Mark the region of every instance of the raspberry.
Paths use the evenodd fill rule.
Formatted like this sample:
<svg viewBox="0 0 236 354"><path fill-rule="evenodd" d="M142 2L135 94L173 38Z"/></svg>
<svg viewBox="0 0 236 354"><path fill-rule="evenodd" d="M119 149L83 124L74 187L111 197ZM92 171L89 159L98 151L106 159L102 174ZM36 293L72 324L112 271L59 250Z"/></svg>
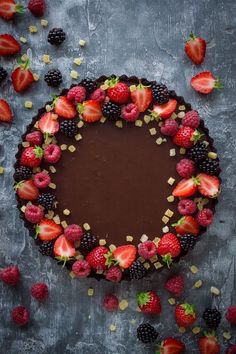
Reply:
<svg viewBox="0 0 236 354"><path fill-rule="evenodd" d="M137 106L135 104L131 103L127 104L129 105L124 106L121 110L121 117L125 120L129 122L133 122L137 119L139 115L139 111Z"/></svg>
<svg viewBox="0 0 236 354"><path fill-rule="evenodd" d="M155 243L151 241L147 241L140 244L138 250L139 255L145 259L149 259L157 254L157 249Z"/></svg>
<svg viewBox="0 0 236 354"><path fill-rule="evenodd" d="M42 209L38 206L29 204L29 205L26 206L25 215L26 220L27 220L32 223L35 224L39 223L43 218L44 217L44 213Z"/></svg>
<svg viewBox="0 0 236 354"><path fill-rule="evenodd" d="M236 345L232 345L227 349L226 354L236 354Z"/></svg>
<svg viewBox="0 0 236 354"><path fill-rule="evenodd" d="M32 297L39 301L43 301L47 299L48 297L48 286L44 283L35 283L31 288L31 293Z"/></svg>
<svg viewBox="0 0 236 354"><path fill-rule="evenodd" d="M118 309L119 303L118 299L115 295L111 294L107 294L104 298L103 303L103 307L108 311L116 311Z"/></svg>
<svg viewBox="0 0 236 354"><path fill-rule="evenodd" d="M178 123L173 119L166 119L164 123L161 127L161 133L164 135L169 136L173 136L178 132L179 126L178 128Z"/></svg>
<svg viewBox="0 0 236 354"><path fill-rule="evenodd" d="M48 173L44 172L40 172L34 175L34 183L36 187L41 188L45 188L51 183L51 179Z"/></svg>
<svg viewBox="0 0 236 354"><path fill-rule="evenodd" d="M206 227L213 223L213 213L211 209L207 208L204 209L200 210L197 215L196 220L200 226Z"/></svg>
<svg viewBox="0 0 236 354"><path fill-rule="evenodd" d="M46 6L45 0L30 0L28 4L28 8L34 16L39 17L43 16L44 12L45 12Z"/></svg>
<svg viewBox="0 0 236 354"><path fill-rule="evenodd" d="M75 276L79 278L84 278L88 276L91 272L91 267L87 261L85 260L78 260L73 263L72 270Z"/></svg>
<svg viewBox="0 0 236 354"><path fill-rule="evenodd" d="M106 279L112 282L120 282L120 281L122 278L122 273L121 269L117 266L116 266L109 268L109 269L106 274Z"/></svg>
<svg viewBox="0 0 236 354"><path fill-rule="evenodd" d="M54 163L58 162L61 156L61 150L59 146L55 144L49 144L44 150L44 159L49 163Z"/></svg>
<svg viewBox="0 0 236 354"><path fill-rule="evenodd" d="M176 166L176 170L181 177L185 178L189 178L193 176L195 172L195 166L193 161L188 159L183 159L179 161Z"/></svg>
<svg viewBox="0 0 236 354"><path fill-rule="evenodd" d="M93 100L98 101L96 102L103 103L105 100L106 96L105 91L100 88L97 89L91 94L90 99Z"/></svg>
<svg viewBox="0 0 236 354"><path fill-rule="evenodd" d="M167 280L166 284L165 282L165 287L168 291L174 295L174 296L179 297L181 296L184 290L184 279L181 274L176 276L174 276Z"/></svg>
<svg viewBox="0 0 236 354"><path fill-rule="evenodd" d="M28 309L27 308L22 306L18 306L13 309L11 314L13 322L18 325L21 326L22 326L26 325L29 321L30 317L30 313Z"/></svg>
<svg viewBox="0 0 236 354"><path fill-rule="evenodd" d="M228 321L229 321L231 325L236 325L236 305L231 305L233 306L229 307L225 316Z"/></svg>
<svg viewBox="0 0 236 354"><path fill-rule="evenodd" d="M71 88L67 94L67 97L68 99L76 104L76 103L80 103L84 101L86 97L86 89L82 86L76 86L72 88Z"/></svg>
<svg viewBox="0 0 236 354"><path fill-rule="evenodd" d="M73 243L80 240L82 238L83 234L82 228L78 225L74 224L71 224L65 228L64 233L65 237L71 242Z"/></svg>
<svg viewBox="0 0 236 354"><path fill-rule="evenodd" d="M34 131L32 132L27 134L25 140L26 138L26 141L33 145L37 145L37 146L42 144L43 140L43 136L41 132L39 131Z"/></svg>
<svg viewBox="0 0 236 354"><path fill-rule="evenodd" d="M194 214L197 208L196 204L193 200L189 199L183 199L179 201L178 206L178 210L181 215L190 215Z"/></svg>
<svg viewBox="0 0 236 354"><path fill-rule="evenodd" d="M198 112L192 110L192 111L187 112L185 116L182 121L183 126L187 126L190 127L194 129L198 128L198 127L200 123L200 118Z"/></svg>
<svg viewBox="0 0 236 354"><path fill-rule="evenodd" d="M4 268L0 270L0 278L4 283L8 285L15 286L18 282L20 278L20 272L18 266L10 266L5 268Z"/></svg>

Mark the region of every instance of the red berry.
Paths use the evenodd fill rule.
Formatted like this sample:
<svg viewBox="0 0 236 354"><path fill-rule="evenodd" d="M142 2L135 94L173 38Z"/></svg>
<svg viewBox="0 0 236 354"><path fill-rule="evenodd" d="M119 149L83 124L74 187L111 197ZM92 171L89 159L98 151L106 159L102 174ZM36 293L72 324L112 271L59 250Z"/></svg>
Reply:
<svg viewBox="0 0 236 354"><path fill-rule="evenodd" d="M169 119L171 118L167 119L166 119L161 127L161 133L164 135L169 136L173 136L178 132L179 128L178 123L173 119Z"/></svg>
<svg viewBox="0 0 236 354"><path fill-rule="evenodd" d="M206 50L206 41L202 38L198 36L196 36L192 33L190 33L190 35L185 45L185 51L188 57L196 64L200 64L204 61Z"/></svg>
<svg viewBox="0 0 236 354"><path fill-rule="evenodd" d="M28 8L32 13L34 16L39 17L43 16L44 12L45 12L46 6L45 0L30 0L28 4Z"/></svg>
<svg viewBox="0 0 236 354"><path fill-rule="evenodd" d="M163 261L167 263L168 267L172 262L172 258L175 257L179 256L181 249L179 240L174 234L170 233L167 233L163 235L158 244L157 251L158 254L162 256Z"/></svg>
<svg viewBox="0 0 236 354"><path fill-rule="evenodd" d="M26 220L27 220L32 223L36 224L40 222L43 218L44 217L44 213L42 209L38 206L29 204L26 206L25 215L24 213Z"/></svg>
<svg viewBox="0 0 236 354"><path fill-rule="evenodd" d="M184 290L184 279L182 275L176 275L178 276L174 276L167 280L166 284L165 282L165 287L168 291L174 295L174 296L179 297L181 296Z"/></svg>
<svg viewBox="0 0 236 354"><path fill-rule="evenodd" d="M13 322L18 325L21 326L22 326L26 325L29 321L30 317L30 313L28 309L22 306L18 306L13 309L11 314Z"/></svg>
<svg viewBox="0 0 236 354"><path fill-rule="evenodd" d="M180 304L176 306L175 311L175 320L179 327L186 327L190 326L195 322L197 317L196 314L195 307L192 305L185 303L184 304Z"/></svg>
<svg viewBox="0 0 236 354"><path fill-rule="evenodd" d="M201 72L192 78L190 82L191 85L194 90L202 94L207 94L211 93L214 89L221 89L225 87L220 83L219 79L215 78L212 74L211 72L207 71L204 72Z"/></svg>
<svg viewBox="0 0 236 354"><path fill-rule="evenodd" d="M32 145L38 145L38 146L42 144L43 140L43 136L41 132L39 131L34 131L32 132L27 134L26 137L26 141L30 143Z"/></svg>
<svg viewBox="0 0 236 354"><path fill-rule="evenodd" d="M0 99L0 122L4 122L7 123L11 122L13 118L13 114L10 106L6 100L2 99Z"/></svg>
<svg viewBox="0 0 236 354"><path fill-rule="evenodd" d="M108 252L108 250L107 248L102 246L99 246L95 248L87 255L86 259L92 268L98 270L105 270L106 268L106 260L105 256Z"/></svg>
<svg viewBox="0 0 236 354"><path fill-rule="evenodd" d="M157 253L157 248L154 242L150 241L145 241L139 245L138 251L139 255L145 259L149 259L156 255Z"/></svg>
<svg viewBox="0 0 236 354"><path fill-rule="evenodd" d="M236 345L232 345L227 349L226 354L236 354Z"/></svg>
<svg viewBox="0 0 236 354"><path fill-rule="evenodd" d="M86 96L86 89L82 86L76 86L72 88L71 88L67 94L67 97L69 101L71 101L76 104L78 103L82 103L85 100Z"/></svg>
<svg viewBox="0 0 236 354"><path fill-rule="evenodd" d="M83 231L81 227L80 226L75 224L71 224L65 228L64 233L65 237L71 242L73 243L80 240L81 239L83 235Z"/></svg>
<svg viewBox="0 0 236 354"><path fill-rule="evenodd" d="M197 208L196 204L193 200L189 199L183 199L179 201L178 206L178 210L181 215L190 215L194 214Z"/></svg>
<svg viewBox="0 0 236 354"><path fill-rule="evenodd" d="M120 268L121 267L115 266L110 268L109 268L106 274L106 279L112 282L120 282L120 281L122 278L122 272Z"/></svg>
<svg viewBox="0 0 236 354"><path fill-rule="evenodd" d="M90 99L93 100L98 101L96 102L103 103L105 101L106 95L105 91L100 88L97 89L91 94Z"/></svg>
<svg viewBox="0 0 236 354"><path fill-rule="evenodd" d="M79 260L74 262L72 267L72 271L76 277L81 278L83 278L88 277L88 276L91 272L91 267L89 263L85 260Z"/></svg>
<svg viewBox="0 0 236 354"><path fill-rule="evenodd" d="M112 78L112 79L108 81L108 85L110 86L107 91L108 96L112 102L119 104L125 104L128 102L130 95L130 93L128 85L124 83L121 82L120 83L118 78Z"/></svg>
<svg viewBox="0 0 236 354"><path fill-rule="evenodd" d="M233 306L229 307L225 316L228 321L229 321L231 325L235 325L236 327L236 305L231 305Z"/></svg>
<svg viewBox="0 0 236 354"><path fill-rule="evenodd" d="M160 299L156 292L154 291L147 291L149 292L144 292L138 293L137 298L137 302L140 309L143 313L148 314L152 314L159 315L161 311L161 304Z"/></svg>
<svg viewBox="0 0 236 354"><path fill-rule="evenodd" d="M61 150L59 146L55 144L49 144L44 150L44 159L49 163L54 163L58 162L61 156Z"/></svg>
<svg viewBox="0 0 236 354"><path fill-rule="evenodd" d="M139 115L139 111L137 106L135 104L131 103L129 103L129 104L123 107L122 108L121 113L121 117L128 122L133 122L137 119Z"/></svg>
<svg viewBox="0 0 236 354"><path fill-rule="evenodd" d="M103 302L103 307L108 311L116 311L118 309L119 303L119 302L116 296L112 294L109 294L105 296Z"/></svg>
<svg viewBox="0 0 236 354"><path fill-rule="evenodd" d="M201 135L198 131L193 129L189 127L183 126L184 127L180 128L176 135L173 138L173 142L177 145L185 148L189 148L191 147L200 139Z"/></svg>
<svg viewBox="0 0 236 354"><path fill-rule="evenodd" d="M212 210L208 208L203 208L205 209L200 210L197 215L196 220L200 226L206 227L213 223L213 214Z"/></svg>
<svg viewBox="0 0 236 354"><path fill-rule="evenodd" d="M182 125L190 127L194 129L198 128L198 127L200 123L200 118L198 112L192 110L192 111L187 112L185 116L182 120Z"/></svg>
<svg viewBox="0 0 236 354"><path fill-rule="evenodd" d="M187 179L191 177L195 174L195 166L193 161L189 159L183 159L179 161L176 166L176 169L179 175L184 178L188 178Z"/></svg>
<svg viewBox="0 0 236 354"><path fill-rule="evenodd" d="M34 147L29 147L25 149L24 150L21 156L21 157L20 161L21 165L33 168L34 167L38 167L41 163L42 158L43 154L43 150L38 146Z"/></svg>
<svg viewBox="0 0 236 354"><path fill-rule="evenodd" d="M43 301L47 299L48 297L48 286L44 283L35 283L31 288L31 293L32 297L39 301Z"/></svg>
<svg viewBox="0 0 236 354"><path fill-rule="evenodd" d="M51 183L51 179L48 173L44 172L39 172L34 175L34 183L36 187L41 188L45 188Z"/></svg>
<svg viewBox="0 0 236 354"><path fill-rule="evenodd" d="M10 266L5 268L4 268L0 270L0 278L5 284L9 285L14 286L19 282L20 276L20 272L18 266Z"/></svg>

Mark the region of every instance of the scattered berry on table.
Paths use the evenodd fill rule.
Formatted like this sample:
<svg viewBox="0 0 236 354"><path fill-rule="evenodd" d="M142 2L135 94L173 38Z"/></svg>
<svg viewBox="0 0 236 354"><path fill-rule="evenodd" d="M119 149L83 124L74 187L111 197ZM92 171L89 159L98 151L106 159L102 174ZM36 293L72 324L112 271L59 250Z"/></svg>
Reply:
<svg viewBox="0 0 236 354"><path fill-rule="evenodd" d="M19 182L20 181L30 179L32 176L32 169L28 167L24 166L21 166L17 167L15 171L14 176L15 181Z"/></svg>
<svg viewBox="0 0 236 354"><path fill-rule="evenodd" d="M139 112L145 112L148 108L151 103L153 98L152 95L152 90L150 87L142 85L143 84L138 84L135 88L135 89L130 92L132 102L136 104L138 108Z"/></svg>
<svg viewBox="0 0 236 354"><path fill-rule="evenodd" d="M217 329L221 321L221 314L216 308L210 309L212 308L206 308L204 312L202 317L204 320L208 328L213 329Z"/></svg>
<svg viewBox="0 0 236 354"><path fill-rule="evenodd" d="M57 69L53 69L51 70L50 70L45 74L44 79L48 86L54 87L58 87L62 82L63 81L61 71Z"/></svg>
<svg viewBox="0 0 236 354"><path fill-rule="evenodd" d="M133 245L127 244L129 245L125 245L117 247L112 253L112 260L114 260L124 269L125 269L129 268L134 261L136 257L137 251L136 247Z"/></svg>
<svg viewBox="0 0 236 354"><path fill-rule="evenodd" d="M39 223L43 218L44 217L44 213L42 209L38 206L32 204L28 204L26 207L24 217L25 215L26 220L27 220L32 223L35 224Z"/></svg>
<svg viewBox="0 0 236 354"><path fill-rule="evenodd" d="M11 75L12 83L14 88L17 93L25 91L35 80L32 72L30 69L30 62L28 58L26 61L19 61L19 65L15 68Z"/></svg>
<svg viewBox="0 0 236 354"><path fill-rule="evenodd" d="M206 146L203 142L200 142L198 143L188 150L187 155L190 159L196 162L199 162L207 158L208 152L208 150Z"/></svg>
<svg viewBox="0 0 236 354"><path fill-rule="evenodd" d="M221 351L221 347L215 335L214 331L211 333L205 333L205 335L200 338L198 342L199 349L201 354L208 354L210 353L215 354L219 354Z"/></svg>
<svg viewBox="0 0 236 354"><path fill-rule="evenodd" d="M25 140L31 144L31 145L35 145L39 146L42 145L43 141L43 136L41 132L39 131L34 131L32 132L27 134Z"/></svg>
<svg viewBox="0 0 236 354"><path fill-rule="evenodd" d="M16 3L15 0L1 0L0 5L0 18L1 16L4 20L8 21L12 20L15 14L18 13L22 14L24 11L24 7L20 4Z"/></svg>
<svg viewBox="0 0 236 354"><path fill-rule="evenodd" d="M212 224L213 220L213 212L212 210L208 208L203 208L205 209L200 210L197 215L196 218L197 221L200 226L206 227Z"/></svg>
<svg viewBox="0 0 236 354"><path fill-rule="evenodd" d="M6 284L12 286L14 286L19 282L20 278L20 272L18 266L8 266L10 267L2 268L0 271L0 280L4 282Z"/></svg>
<svg viewBox="0 0 236 354"><path fill-rule="evenodd" d="M39 301L43 301L47 299L49 291L48 290L48 286L44 283L35 283L31 288L31 296L37 300Z"/></svg>
<svg viewBox="0 0 236 354"><path fill-rule="evenodd" d="M53 45L59 45L64 42L65 38L66 40L66 35L62 28L53 28L53 29L49 31L48 36L48 42Z"/></svg>
<svg viewBox="0 0 236 354"><path fill-rule="evenodd" d="M152 93L154 102L160 104L164 104L168 102L170 95L169 96L169 91L166 85L163 84L153 83L151 89L152 87Z"/></svg>
<svg viewBox="0 0 236 354"><path fill-rule="evenodd" d="M178 124L174 119L168 118L170 119L166 119L161 127L161 133L164 135L169 136L173 136L178 132L179 128Z"/></svg>
<svg viewBox="0 0 236 354"><path fill-rule="evenodd" d="M34 175L34 183L36 187L40 188L44 188L49 187L47 186L51 183L51 179L49 174L45 172L39 172Z"/></svg>
<svg viewBox="0 0 236 354"><path fill-rule="evenodd" d="M46 6L45 0L30 0L28 3L28 8L34 16L39 17L43 16L44 12L45 12Z"/></svg>
<svg viewBox="0 0 236 354"><path fill-rule="evenodd" d="M193 89L198 92L202 94L207 94L211 93L214 89L222 89L225 87L220 83L219 79L217 79L213 76L211 72L207 71L206 71L198 74L192 78L190 83Z"/></svg>
<svg viewBox="0 0 236 354"><path fill-rule="evenodd" d="M85 100L86 96L86 91L85 87L81 86L75 86L69 90L67 94L67 97L69 101L71 101L76 104L79 103L81 103Z"/></svg>
<svg viewBox="0 0 236 354"><path fill-rule="evenodd" d="M75 224L71 224L65 228L64 233L65 236L69 241L73 243L79 241L83 236L83 231L82 229L79 225Z"/></svg>
<svg viewBox="0 0 236 354"><path fill-rule="evenodd" d="M79 132L79 128L77 127L77 123L73 120L65 120L60 123L60 130L65 136L69 137L73 137Z"/></svg>
<svg viewBox="0 0 236 354"><path fill-rule="evenodd" d="M91 272L91 267L89 263L85 260L78 260L74 262L72 266L72 271L77 278L84 278L88 277Z"/></svg>
<svg viewBox="0 0 236 354"><path fill-rule="evenodd" d="M181 215L191 215L195 213L197 209L197 205L196 204L193 200L189 199L181 199L178 203L178 210Z"/></svg>
<svg viewBox="0 0 236 354"><path fill-rule="evenodd" d="M193 63L197 64L201 64L204 60L206 52L206 41L202 38L198 36L196 36L192 33L190 33L189 37L185 44L185 51L187 55Z"/></svg>
<svg viewBox="0 0 236 354"><path fill-rule="evenodd" d="M178 257L180 253L181 250L179 241L177 237L173 234L171 233L167 233L163 235L160 240L157 247L157 253L161 256L162 256L163 261L169 266L172 262L174 257Z"/></svg>
<svg viewBox="0 0 236 354"><path fill-rule="evenodd" d="M125 104L128 102L130 95L130 93L128 85L122 82L119 82L119 78L118 77L114 77L109 80L108 79L108 83L109 87L107 91L107 94L111 101L117 104Z"/></svg>
<svg viewBox="0 0 236 354"><path fill-rule="evenodd" d="M192 127L182 126L184 127L180 128L176 135L173 138L173 143L177 145L184 148L190 148L200 139L201 135L198 131L191 128Z"/></svg>
<svg viewBox="0 0 236 354"><path fill-rule="evenodd" d="M106 279L112 282L120 282L122 278L122 272L120 268L121 267L115 266L111 267L110 267L106 273Z"/></svg>
<svg viewBox="0 0 236 354"><path fill-rule="evenodd" d="M236 345L232 345L229 347L228 348L226 352L226 354L236 354Z"/></svg>
<svg viewBox="0 0 236 354"><path fill-rule="evenodd" d="M39 204L49 210L51 210L55 208L55 205L56 199L55 195L54 195L50 193L41 193L38 198L37 200L38 204Z"/></svg>
<svg viewBox="0 0 236 354"><path fill-rule="evenodd" d="M180 354L184 353L186 349L184 343L183 343L179 340L175 339L171 337L167 337L169 338L165 338L161 343L159 350L156 354Z"/></svg>
<svg viewBox="0 0 236 354"><path fill-rule="evenodd" d="M198 164L199 169L204 172L211 175L218 175L220 171L219 162L219 160L218 159L214 160L209 158L206 158Z"/></svg>
<svg viewBox="0 0 236 354"><path fill-rule="evenodd" d="M142 263L140 261L137 261L133 262L129 269L129 277L132 279L142 279L146 274L146 270Z"/></svg>
<svg viewBox="0 0 236 354"><path fill-rule="evenodd" d="M21 165L33 168L34 167L38 167L41 163L43 155L43 151L41 147L37 146L35 147L28 147L23 150L20 161Z"/></svg>
<svg viewBox="0 0 236 354"><path fill-rule="evenodd" d="M142 312L146 314L150 314L159 315L161 312L162 306L161 308L161 303L160 298L155 291L149 291L147 292L141 292L137 294L137 302L138 306Z"/></svg>
<svg viewBox="0 0 236 354"><path fill-rule="evenodd" d="M157 248L154 242L150 241L147 241L143 242L139 245L138 250L139 255L145 259L149 259L156 255L157 253Z"/></svg>
<svg viewBox="0 0 236 354"><path fill-rule="evenodd" d="M137 105L134 104L134 103L130 103L125 106L122 107L121 112L121 117L128 122L134 122L138 117L140 112L139 111Z"/></svg>
<svg viewBox="0 0 236 354"><path fill-rule="evenodd" d="M158 333L154 327L148 323L142 323L137 329L137 338L144 343L150 343L154 342L157 338L158 337Z"/></svg>
<svg viewBox="0 0 236 354"><path fill-rule="evenodd" d="M219 179L215 176L210 175L205 173L201 173L197 175L197 179L199 182L198 189L201 194L206 197L210 197L213 198L217 197L220 192L220 183Z"/></svg>
<svg viewBox="0 0 236 354"><path fill-rule="evenodd" d="M111 294L108 294L104 297L103 302L103 307L108 311L117 311L118 309L119 303L118 299L115 295Z"/></svg>
<svg viewBox="0 0 236 354"><path fill-rule="evenodd" d="M54 241L48 241L50 242L45 242L41 243L39 247L39 251L42 255L47 256L51 256L53 252Z"/></svg>
<svg viewBox="0 0 236 354"><path fill-rule="evenodd" d="M93 100L94 100L100 103L103 103L105 101L106 95L105 91L100 88L98 88L91 94L90 99Z"/></svg>
<svg viewBox="0 0 236 354"><path fill-rule="evenodd" d="M183 126L187 126L193 128L193 129L197 129L200 123L200 118L198 112L197 112L193 110L192 111L188 111L185 116L182 120L182 124Z"/></svg>
<svg viewBox="0 0 236 354"><path fill-rule="evenodd" d="M8 74L6 70L2 67L0 67L0 83L4 80L5 80Z"/></svg>
<svg viewBox="0 0 236 354"><path fill-rule="evenodd" d="M228 321L229 321L231 325L236 325L236 305L232 305L232 306L228 308L225 316Z"/></svg>
<svg viewBox="0 0 236 354"><path fill-rule="evenodd" d="M21 46L20 44L12 35L8 34L0 34L0 55L4 55L2 56L9 55L14 55L21 51Z"/></svg>
<svg viewBox="0 0 236 354"><path fill-rule="evenodd" d="M92 234L92 233L88 231L86 232L85 232L81 241L80 245L80 249L83 251L90 251L97 246L98 246L98 241L97 237Z"/></svg>
<svg viewBox="0 0 236 354"><path fill-rule="evenodd" d="M21 306L17 306L19 307L16 307L12 310L11 315L13 321L16 325L23 326L27 324L29 322L30 318L30 314L29 310L25 307Z"/></svg>
<svg viewBox="0 0 236 354"><path fill-rule="evenodd" d="M39 195L39 191L37 187L35 186L33 181L31 180L27 180L23 181L20 181L15 187L17 194L21 199L25 200L32 201L37 199Z"/></svg>
<svg viewBox="0 0 236 354"><path fill-rule="evenodd" d="M114 121L120 118L121 116L121 107L118 105L114 103L110 102L105 102L102 107L102 112L104 117L108 118L110 120Z"/></svg>
<svg viewBox="0 0 236 354"><path fill-rule="evenodd" d="M176 169L179 175L184 178L191 178L195 173L195 166L193 161L189 159L182 159L177 163L176 168Z"/></svg>
<svg viewBox="0 0 236 354"><path fill-rule="evenodd" d="M59 146L55 144L48 144L44 149L44 158L46 162L51 163L53 164L58 162L61 156L61 150Z"/></svg>
<svg viewBox="0 0 236 354"><path fill-rule="evenodd" d="M83 79L80 83L81 86L85 87L85 88L88 93L92 93L97 87L97 83L93 80L89 78L84 78L86 79Z"/></svg>
<svg viewBox="0 0 236 354"><path fill-rule="evenodd" d="M196 313L195 308L194 306L187 303L183 303L185 304L178 304L175 309L175 318L176 322L179 327L186 327L190 326L196 321L197 317Z"/></svg>
<svg viewBox="0 0 236 354"><path fill-rule="evenodd" d="M196 237L194 235L190 234L184 234L178 239L180 240L180 244L181 248L183 251L184 252L188 252L189 249L193 249L196 243Z"/></svg>
<svg viewBox="0 0 236 354"><path fill-rule="evenodd" d="M175 275L168 279L165 284L165 288L176 297L180 297L183 294L184 290L184 279L182 275Z"/></svg>
<svg viewBox="0 0 236 354"><path fill-rule="evenodd" d="M106 260L105 255L109 254L108 253L108 249L106 247L102 246L98 246L92 250L87 256L86 259L87 261L93 269L98 270L105 270L106 268Z"/></svg>
<svg viewBox="0 0 236 354"><path fill-rule="evenodd" d="M0 122L3 122L8 123L12 121L13 115L11 108L7 101L3 99L0 99Z"/></svg>

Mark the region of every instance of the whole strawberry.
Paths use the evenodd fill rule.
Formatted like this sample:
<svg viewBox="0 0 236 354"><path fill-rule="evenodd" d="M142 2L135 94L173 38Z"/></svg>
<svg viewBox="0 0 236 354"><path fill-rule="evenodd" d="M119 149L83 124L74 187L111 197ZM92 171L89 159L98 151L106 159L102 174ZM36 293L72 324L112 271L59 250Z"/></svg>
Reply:
<svg viewBox="0 0 236 354"><path fill-rule="evenodd" d="M158 254L161 255L164 262L167 263L168 267L172 262L174 257L178 257L181 251L181 249L180 244L178 239L174 234L170 233L167 233L163 235L158 244L157 251Z"/></svg>
<svg viewBox="0 0 236 354"><path fill-rule="evenodd" d="M0 270L0 279L6 284L11 286L15 286L19 281L20 277L20 272L18 266L10 266L5 268L4 268Z"/></svg>
<svg viewBox="0 0 236 354"><path fill-rule="evenodd" d="M175 318L176 322L179 327L188 327L192 325L196 320L197 317L194 305L191 305L187 303L183 303L185 304L180 304L176 306L175 311Z"/></svg>
<svg viewBox="0 0 236 354"><path fill-rule="evenodd" d="M37 146L33 147L29 147L24 150L21 156L21 157L20 161L21 165L33 168L36 167L38 167L41 163L41 162L43 155L43 151L41 147Z"/></svg>
<svg viewBox="0 0 236 354"><path fill-rule="evenodd" d="M107 248L102 246L99 246L95 248L87 255L86 259L87 261L93 269L100 270L105 270L106 268L106 259L105 255L109 254L108 253L108 249Z"/></svg>
<svg viewBox="0 0 236 354"><path fill-rule="evenodd" d="M212 333L205 333L203 337L200 338L198 343L199 349L201 354L217 354L221 352L221 347L215 335L215 334L214 330Z"/></svg>
<svg viewBox="0 0 236 354"><path fill-rule="evenodd" d="M182 294L184 290L184 279L182 275L177 275L168 279L166 283L165 284L165 288L176 297L180 297Z"/></svg>
<svg viewBox="0 0 236 354"><path fill-rule="evenodd" d="M142 292L138 293L137 298L137 300L138 306L143 313L148 314L152 314L159 315L161 311L161 304L160 299L156 292L154 291L149 291L147 292Z"/></svg>
<svg viewBox="0 0 236 354"><path fill-rule="evenodd" d="M124 104L128 102L130 95L129 87L125 83L119 82L119 78L117 77L115 78L113 78L107 81L107 84L109 87L107 91L108 96L112 102L119 104Z"/></svg>
<svg viewBox="0 0 236 354"><path fill-rule="evenodd" d="M189 148L191 147L200 139L201 135L199 131L193 129L193 128L187 126L183 126L185 127L180 128L178 132L174 135L173 140L174 144L184 148Z"/></svg>

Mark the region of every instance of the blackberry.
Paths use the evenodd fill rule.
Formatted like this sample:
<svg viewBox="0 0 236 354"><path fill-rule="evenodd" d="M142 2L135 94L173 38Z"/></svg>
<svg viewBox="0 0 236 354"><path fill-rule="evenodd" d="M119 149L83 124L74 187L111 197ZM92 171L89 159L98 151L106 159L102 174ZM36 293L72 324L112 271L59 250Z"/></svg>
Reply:
<svg viewBox="0 0 236 354"><path fill-rule="evenodd" d="M195 162L199 162L207 158L208 152L208 150L206 146L203 142L200 142L198 143L188 150L187 154L189 158L193 160Z"/></svg>
<svg viewBox="0 0 236 354"><path fill-rule="evenodd" d="M6 70L2 67L0 67L0 84L7 76L8 75Z"/></svg>
<svg viewBox="0 0 236 354"><path fill-rule="evenodd" d="M54 195L50 193L44 193L40 194L37 200L38 204L39 204L49 210L51 210L55 208L55 203L56 199Z"/></svg>
<svg viewBox="0 0 236 354"><path fill-rule="evenodd" d="M154 327L148 323L142 323L137 329L137 338L144 343L149 343L153 342L157 339L158 335L158 333Z"/></svg>
<svg viewBox="0 0 236 354"><path fill-rule="evenodd" d="M17 167L15 171L14 176L15 181L19 182L20 181L30 179L32 176L32 169L28 167L24 166L19 166L21 167Z"/></svg>
<svg viewBox="0 0 236 354"><path fill-rule="evenodd" d="M65 40L66 36L66 35L62 28L53 28L53 29L49 31L48 38L48 42L53 45L59 45Z"/></svg>
<svg viewBox="0 0 236 354"><path fill-rule="evenodd" d="M48 241L50 242L45 242L40 244L39 248L39 252L43 255L47 256L51 256L53 252L54 241Z"/></svg>
<svg viewBox="0 0 236 354"><path fill-rule="evenodd" d="M204 320L208 328L209 327L211 329L217 329L221 321L221 314L216 308L210 309L212 308L207 308L204 312L202 317Z"/></svg>
<svg viewBox="0 0 236 354"><path fill-rule="evenodd" d="M85 87L87 92L90 93L91 93L96 89L97 85L95 81L89 78L84 78L86 79L83 79L80 83L81 86Z"/></svg>
<svg viewBox="0 0 236 354"><path fill-rule="evenodd" d="M61 72L57 69L52 69L54 70L49 70L45 75L44 79L48 86L55 87L59 86L62 82L62 76Z"/></svg>
<svg viewBox="0 0 236 354"><path fill-rule="evenodd" d="M86 232L83 237L81 241L80 246L81 250L86 251L90 251L97 246L98 246L98 241L97 237L91 234L91 232Z"/></svg>
<svg viewBox="0 0 236 354"><path fill-rule="evenodd" d="M159 84L155 83L151 85L153 86L152 87L153 99L156 103L161 104L167 103L170 97L168 88L163 84Z"/></svg>
<svg viewBox="0 0 236 354"><path fill-rule="evenodd" d="M129 275L131 279L139 279L143 278L146 274L146 270L144 266L143 266L141 262L135 260L129 269Z"/></svg>
<svg viewBox="0 0 236 354"><path fill-rule="evenodd" d="M219 160L215 160L208 158L206 158L206 159L200 162L198 166L200 170L207 173L207 174L214 175L218 175L220 171L219 162Z"/></svg>
<svg viewBox="0 0 236 354"><path fill-rule="evenodd" d="M114 103L110 102L105 102L102 108L102 112L104 116L105 117L109 119L109 120L113 120L113 121L118 119L119 118L121 114L121 110L120 106Z"/></svg>
<svg viewBox="0 0 236 354"><path fill-rule="evenodd" d="M190 234L185 234L180 237L180 244L182 251L187 252L190 248L193 249L196 243L196 237L194 235Z"/></svg>
<svg viewBox="0 0 236 354"><path fill-rule="evenodd" d="M73 120L65 120L60 123L60 130L65 136L69 137L73 137L78 133L79 129L77 126L77 123Z"/></svg>

